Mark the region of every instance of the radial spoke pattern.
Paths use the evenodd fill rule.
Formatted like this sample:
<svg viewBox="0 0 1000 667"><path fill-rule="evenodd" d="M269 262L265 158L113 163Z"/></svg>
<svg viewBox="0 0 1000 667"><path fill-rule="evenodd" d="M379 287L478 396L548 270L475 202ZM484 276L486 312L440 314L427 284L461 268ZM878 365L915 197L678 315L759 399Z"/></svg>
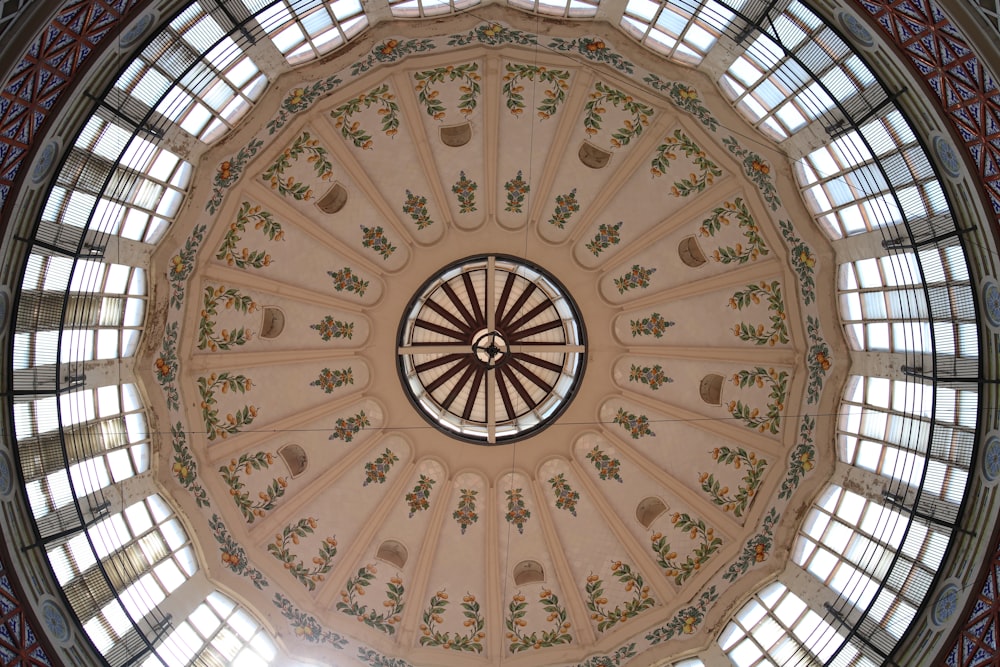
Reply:
<svg viewBox="0 0 1000 667"><path fill-rule="evenodd" d="M404 385L416 407L431 423L462 439L491 444L520 438L547 425L559 415L572 397L584 367L585 339L577 309L558 283L535 266L507 257L485 256L463 261L431 279L417 294L407 311L398 343L399 365Z"/></svg>

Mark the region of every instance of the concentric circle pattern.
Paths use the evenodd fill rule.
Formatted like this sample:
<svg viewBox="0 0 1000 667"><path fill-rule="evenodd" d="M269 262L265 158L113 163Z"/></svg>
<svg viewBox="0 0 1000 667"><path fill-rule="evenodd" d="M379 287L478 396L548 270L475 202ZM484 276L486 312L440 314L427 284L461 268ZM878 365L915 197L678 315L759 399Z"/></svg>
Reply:
<svg viewBox="0 0 1000 667"><path fill-rule="evenodd" d="M548 425L565 409L583 375L585 356L584 329L575 305L554 280L535 267L512 258L490 256L465 260L441 273L417 295L402 325L398 349L401 376L413 403L432 422L460 438L491 444L522 438Z"/></svg>

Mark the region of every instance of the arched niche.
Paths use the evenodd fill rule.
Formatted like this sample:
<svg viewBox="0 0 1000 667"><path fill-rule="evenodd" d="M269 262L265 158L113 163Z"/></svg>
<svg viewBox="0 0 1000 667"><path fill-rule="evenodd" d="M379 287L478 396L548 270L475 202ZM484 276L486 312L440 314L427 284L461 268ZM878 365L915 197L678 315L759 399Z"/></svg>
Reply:
<svg viewBox="0 0 1000 667"><path fill-rule="evenodd" d="M678 247L678 251L680 258L685 265L694 268L704 265L707 260L705 254L701 249L696 237L689 236L682 239Z"/></svg>
<svg viewBox="0 0 1000 667"><path fill-rule="evenodd" d="M346 189L341 183L334 183L327 192L318 200L316 204L319 209L325 213L332 214L339 212L347 204L348 194Z"/></svg>
<svg viewBox="0 0 1000 667"><path fill-rule="evenodd" d="M272 306L265 306L263 309L263 318L260 336L263 339L273 339L278 337L283 331L285 324L285 318L284 314L279 308Z"/></svg>
<svg viewBox="0 0 1000 667"><path fill-rule="evenodd" d="M472 134L471 124L467 122L456 125L440 127L440 136L442 143L450 147L460 147L466 145L471 140Z"/></svg>
<svg viewBox="0 0 1000 667"><path fill-rule="evenodd" d="M578 154L580 161L586 166L592 169L601 169L608 165L612 154L608 151L598 147L584 140L581 144Z"/></svg>
<svg viewBox="0 0 1000 667"><path fill-rule="evenodd" d="M308 458L303 448L297 444L287 444L278 450L279 455L284 461L290 472L290 474L293 478L299 476L306 470L308 463Z"/></svg>
<svg viewBox="0 0 1000 667"><path fill-rule="evenodd" d="M718 374L708 374L702 378L699 388L700 397L706 404L713 405L721 405L721 398L723 382L723 377Z"/></svg>
<svg viewBox="0 0 1000 667"><path fill-rule="evenodd" d="M544 569L541 564L533 560L524 560L515 565L513 571L513 577L515 585L520 586L535 583L540 583L545 581Z"/></svg>
<svg viewBox="0 0 1000 667"><path fill-rule="evenodd" d="M401 543L395 540L385 540L379 547L376 554L376 558L392 565L399 569L403 569L408 559L408 552L405 546Z"/></svg>
<svg viewBox="0 0 1000 667"><path fill-rule="evenodd" d="M649 528L655 520L669 509L666 504L658 497L647 497L638 503L635 514L637 519L645 528Z"/></svg>

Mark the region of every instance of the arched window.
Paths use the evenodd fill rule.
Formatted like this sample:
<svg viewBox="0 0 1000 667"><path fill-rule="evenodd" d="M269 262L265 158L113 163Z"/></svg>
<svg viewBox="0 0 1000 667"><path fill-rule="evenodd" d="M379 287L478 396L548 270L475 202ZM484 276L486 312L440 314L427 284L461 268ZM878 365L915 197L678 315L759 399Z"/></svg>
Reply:
<svg viewBox="0 0 1000 667"><path fill-rule="evenodd" d="M316 58L341 46L365 29L370 24L359 0L339 0L332 2L321 1L304 3L293 0L242 0L245 7L255 15L255 20L290 64L299 64Z"/></svg>
<svg viewBox="0 0 1000 667"><path fill-rule="evenodd" d="M663 0L656 2L645 0L629 0L620 24L628 34L653 51L684 64L697 65L713 47L722 33L732 24L735 14L713 0L697 0L680 3ZM744 4L743 0L728 3L738 9Z"/></svg>
<svg viewBox="0 0 1000 667"><path fill-rule="evenodd" d="M277 649L273 640L259 622L246 610L219 591L213 591L184 620L180 621L157 648L157 656L151 656L142 663L143 667L162 667L161 658L170 667L185 667L197 656L196 665L238 665L242 667L266 667L272 664L277 655Z"/></svg>

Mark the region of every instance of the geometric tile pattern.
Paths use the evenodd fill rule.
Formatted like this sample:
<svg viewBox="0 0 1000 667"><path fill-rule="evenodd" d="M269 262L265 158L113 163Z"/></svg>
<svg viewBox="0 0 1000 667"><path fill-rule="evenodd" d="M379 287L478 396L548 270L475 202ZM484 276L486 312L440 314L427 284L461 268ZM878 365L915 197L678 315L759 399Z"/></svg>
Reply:
<svg viewBox="0 0 1000 667"><path fill-rule="evenodd" d="M0 662L3 666L36 667L53 665L44 648L40 645L38 636L22 612L21 605L5 570L0 564Z"/></svg>
<svg viewBox="0 0 1000 667"><path fill-rule="evenodd" d="M117 28L123 18L140 0L78 0L65 3L46 30L36 37L0 91L0 198L5 209L9 204L9 194L35 137L57 101L99 43Z"/></svg>
<svg viewBox="0 0 1000 667"><path fill-rule="evenodd" d="M871 16L881 28L885 36L906 56L938 102L967 151L994 215L994 224L1000 223L1000 94L994 74L987 69L937 2L930 0L856 0L860 8ZM982 581L972 610L947 654L946 664L952 667L1000 667L1000 653L997 649L998 621L1000 598L997 593L1000 576L1000 549Z"/></svg>
<svg viewBox="0 0 1000 667"><path fill-rule="evenodd" d="M938 100L968 152L978 174L995 217L1000 217L1000 107L1000 93L994 76L964 39L937 2L930 0L859 0L859 4L873 17L888 37L908 58Z"/></svg>
<svg viewBox="0 0 1000 667"><path fill-rule="evenodd" d="M954 644L948 652L945 664L951 667L1000 667L1000 653L997 649L1000 610L998 588L1000 581L1000 549L998 549L974 599L973 607L967 619L961 628Z"/></svg>

